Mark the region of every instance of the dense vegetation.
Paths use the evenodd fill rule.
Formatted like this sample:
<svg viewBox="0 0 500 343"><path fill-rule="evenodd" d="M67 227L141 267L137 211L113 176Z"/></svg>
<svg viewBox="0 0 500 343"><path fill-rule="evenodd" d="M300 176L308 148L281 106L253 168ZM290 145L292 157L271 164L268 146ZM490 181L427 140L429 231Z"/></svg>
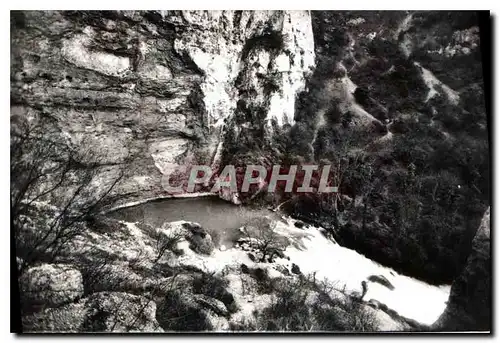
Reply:
<svg viewBox="0 0 500 343"><path fill-rule="evenodd" d="M476 13L446 13L446 19L434 18L437 14L421 12L413 13L411 25L400 33L398 26L407 14L401 13L312 12L317 64L307 88L297 99L295 125L276 129L272 135L261 124L255 133L228 148L224 163L252 163L268 165L278 162L285 165L309 163L333 165L332 178L341 191L335 196L276 192L272 198L263 196L250 199L280 204L286 202L284 208L294 215L329 227L339 242L404 273L435 283L449 283L460 273L469 254L472 240L489 201L489 179L488 136L479 47L466 54L431 53L433 49L460 44L470 48L475 38L460 39L475 32ZM421 65L460 96L457 104L448 98L445 86L435 85L436 94L429 98L429 87L425 82ZM346 77L357 86L351 100L343 98L339 90ZM373 116L369 125L363 124L363 115L352 106L345 106L351 101ZM238 106L248 116L261 116L262 108ZM409 55L400 47L409 42L412 47ZM370 32L379 32L375 37L367 38ZM361 23L354 26L350 24L354 19ZM322 115L323 125L317 125Z"/></svg>
<svg viewBox="0 0 500 343"><path fill-rule="evenodd" d="M245 321L237 325L233 325L233 330L242 331L260 331L277 332L290 331L313 332L372 332L376 330L378 323L375 315L371 312L358 299L338 294L335 296L334 285L316 280L314 275L301 275L297 278L281 278L261 280L261 292L271 294L269 305L255 312L255 321Z"/></svg>
<svg viewBox="0 0 500 343"><path fill-rule="evenodd" d="M342 195L338 201L337 238L344 244L354 248L372 258L410 274L436 283L449 282L460 272L470 251L472 240L489 201L489 178L488 137L480 70L481 62L478 52L449 61L441 57L442 64L447 66L448 73L460 74L463 69L474 70L474 77L467 78L468 86L460 89L460 102L455 105L440 94L425 102L428 90L414 61L423 63L418 54L405 58L398 48L398 42L383 38L360 42L358 49L369 51L357 59L365 62L353 69L349 76L358 87L355 101L384 123L393 136L390 141L376 142L380 132L373 131L369 145L362 139L350 140L351 132L363 129L345 124L347 113L336 113L338 120L329 122L321 131L321 144L316 144L315 161L326 159L334 162L345 148L342 142L349 141L349 150L362 149L364 153L361 162L346 151L344 157L345 173L340 187ZM306 105L302 113L313 112L322 105L314 92L334 76L330 66L346 58L334 46L345 41L342 29L326 27L334 32L326 34L325 29L320 23L316 28L323 28L322 32L315 32L319 44L324 37L334 37L327 51L319 54L317 70L311 81L310 92L301 99ZM446 39L457 29L465 29L474 19L474 12L469 16L449 14L453 19L450 23L419 19L425 15L416 13L416 18L430 25L427 35L439 35L439 29L451 32ZM307 206L308 201L299 201L292 210L297 214L320 217L332 222L332 211L324 211L325 206ZM310 115L301 115L299 111L299 125L304 125ZM447 25L456 26L457 20L465 24L446 30ZM324 17L315 16L316 21L324 21ZM358 196L362 203L355 203Z"/></svg>

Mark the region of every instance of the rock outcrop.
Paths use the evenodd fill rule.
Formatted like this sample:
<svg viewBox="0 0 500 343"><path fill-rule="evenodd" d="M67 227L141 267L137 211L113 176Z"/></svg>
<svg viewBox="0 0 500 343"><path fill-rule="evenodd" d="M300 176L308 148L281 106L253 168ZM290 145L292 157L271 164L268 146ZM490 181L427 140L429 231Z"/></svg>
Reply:
<svg viewBox="0 0 500 343"><path fill-rule="evenodd" d="M165 331L200 331L205 330L220 331L229 330L229 324L228 319L230 314L222 301L201 294L175 293L167 295L163 300L159 302L157 317L158 321Z"/></svg>
<svg viewBox="0 0 500 343"><path fill-rule="evenodd" d="M163 332L155 318L156 314L156 303L144 297L120 292L99 292L82 299L78 303L71 304L58 308L50 309L24 317L23 322L25 332L137 332Z"/></svg>
<svg viewBox="0 0 500 343"><path fill-rule="evenodd" d="M70 266L61 264L46 264L35 267L29 269L23 273L19 281L21 290L23 297L22 305L28 311L34 307L42 306L51 307L59 306L70 302L82 296L84 288L81 273L77 270Z"/></svg>
<svg viewBox="0 0 500 343"><path fill-rule="evenodd" d="M491 330L491 291L491 258L490 235L490 208L488 208L473 240L472 245L472 251L468 259L465 267L462 273L453 283L451 289L447 307L445 311L433 326L435 330L456 331L487 331Z"/></svg>
<svg viewBox="0 0 500 343"><path fill-rule="evenodd" d="M162 326L166 330L229 330L227 317L236 310L234 299L226 284L195 266L203 261L215 248L208 232L198 224L183 221L167 223L160 228L113 221L108 219L101 223L94 223L96 227L73 239L57 258L59 264L46 264L28 269L20 277L23 311L23 332L163 332ZM180 320L177 327L172 317L177 310L183 316L190 313L204 322L189 323L190 319ZM177 255L189 254L193 261L184 265ZM164 307L165 302L178 307L170 309ZM161 318L167 318L171 324L166 324ZM157 313L157 303L161 313Z"/></svg>

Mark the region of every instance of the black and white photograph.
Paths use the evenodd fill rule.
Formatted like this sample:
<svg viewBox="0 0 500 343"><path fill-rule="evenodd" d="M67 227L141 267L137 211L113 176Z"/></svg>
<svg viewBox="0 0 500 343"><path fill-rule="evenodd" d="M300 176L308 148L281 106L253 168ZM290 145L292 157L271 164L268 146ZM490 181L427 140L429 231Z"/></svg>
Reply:
<svg viewBox="0 0 500 343"><path fill-rule="evenodd" d="M10 332L20 334L175 334L192 333L240 335L252 333L347 334L492 333L493 310L490 223L492 200L492 25L489 11L450 10L10 10Z"/></svg>

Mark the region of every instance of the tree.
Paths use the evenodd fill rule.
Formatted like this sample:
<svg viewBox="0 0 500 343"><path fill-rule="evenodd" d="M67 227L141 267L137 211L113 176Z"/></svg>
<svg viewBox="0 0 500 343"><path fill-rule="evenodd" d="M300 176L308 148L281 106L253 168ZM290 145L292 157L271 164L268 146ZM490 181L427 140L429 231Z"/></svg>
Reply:
<svg viewBox="0 0 500 343"><path fill-rule="evenodd" d="M250 244L256 248L261 255L260 262L266 262L266 260L272 261L274 256L282 254L286 247L276 230L276 223L266 218L256 218L254 221L246 225L244 229L245 231L246 237Z"/></svg>
<svg viewBox="0 0 500 343"><path fill-rule="evenodd" d="M328 144L323 151L318 154L318 158L321 164L329 164L331 167L329 181L329 186L334 186L338 187L338 192L330 193L326 193L322 195L321 210L327 212L333 212L334 225L337 229L340 225L338 215L339 210L338 206L341 199L342 191L349 187L350 180L349 179L352 175L364 162L366 157L364 152L358 148L362 134L360 131L350 127L342 129L338 128L332 130L328 138Z"/></svg>

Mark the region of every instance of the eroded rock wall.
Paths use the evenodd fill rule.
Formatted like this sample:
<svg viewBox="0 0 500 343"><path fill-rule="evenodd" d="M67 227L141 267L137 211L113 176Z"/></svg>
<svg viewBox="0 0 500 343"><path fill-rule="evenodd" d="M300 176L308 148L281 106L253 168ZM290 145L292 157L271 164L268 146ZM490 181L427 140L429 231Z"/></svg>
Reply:
<svg viewBox="0 0 500 343"><path fill-rule="evenodd" d="M487 209L472 243L472 251L468 259L465 267L460 276L453 282L447 307L445 311L434 325L434 328L438 330L465 331L487 331L491 330L491 261L490 230L490 208Z"/></svg>
<svg viewBox="0 0 500 343"><path fill-rule="evenodd" d="M11 14L11 115L34 117L44 115L52 117L69 144L85 149L97 150L103 156L100 183L112 181L118 169L126 169L126 177L113 191L123 198L141 198L165 195L161 185L161 176L181 166L195 163L216 164L220 160L225 132L237 124L232 120L239 100L251 98L264 113L261 117L254 116L249 119L261 121L253 124L264 127L272 121L280 125L293 122L295 95L305 87L306 78L314 66L314 47L310 14L306 11L19 11ZM247 89L252 89L252 97L248 95Z"/></svg>

